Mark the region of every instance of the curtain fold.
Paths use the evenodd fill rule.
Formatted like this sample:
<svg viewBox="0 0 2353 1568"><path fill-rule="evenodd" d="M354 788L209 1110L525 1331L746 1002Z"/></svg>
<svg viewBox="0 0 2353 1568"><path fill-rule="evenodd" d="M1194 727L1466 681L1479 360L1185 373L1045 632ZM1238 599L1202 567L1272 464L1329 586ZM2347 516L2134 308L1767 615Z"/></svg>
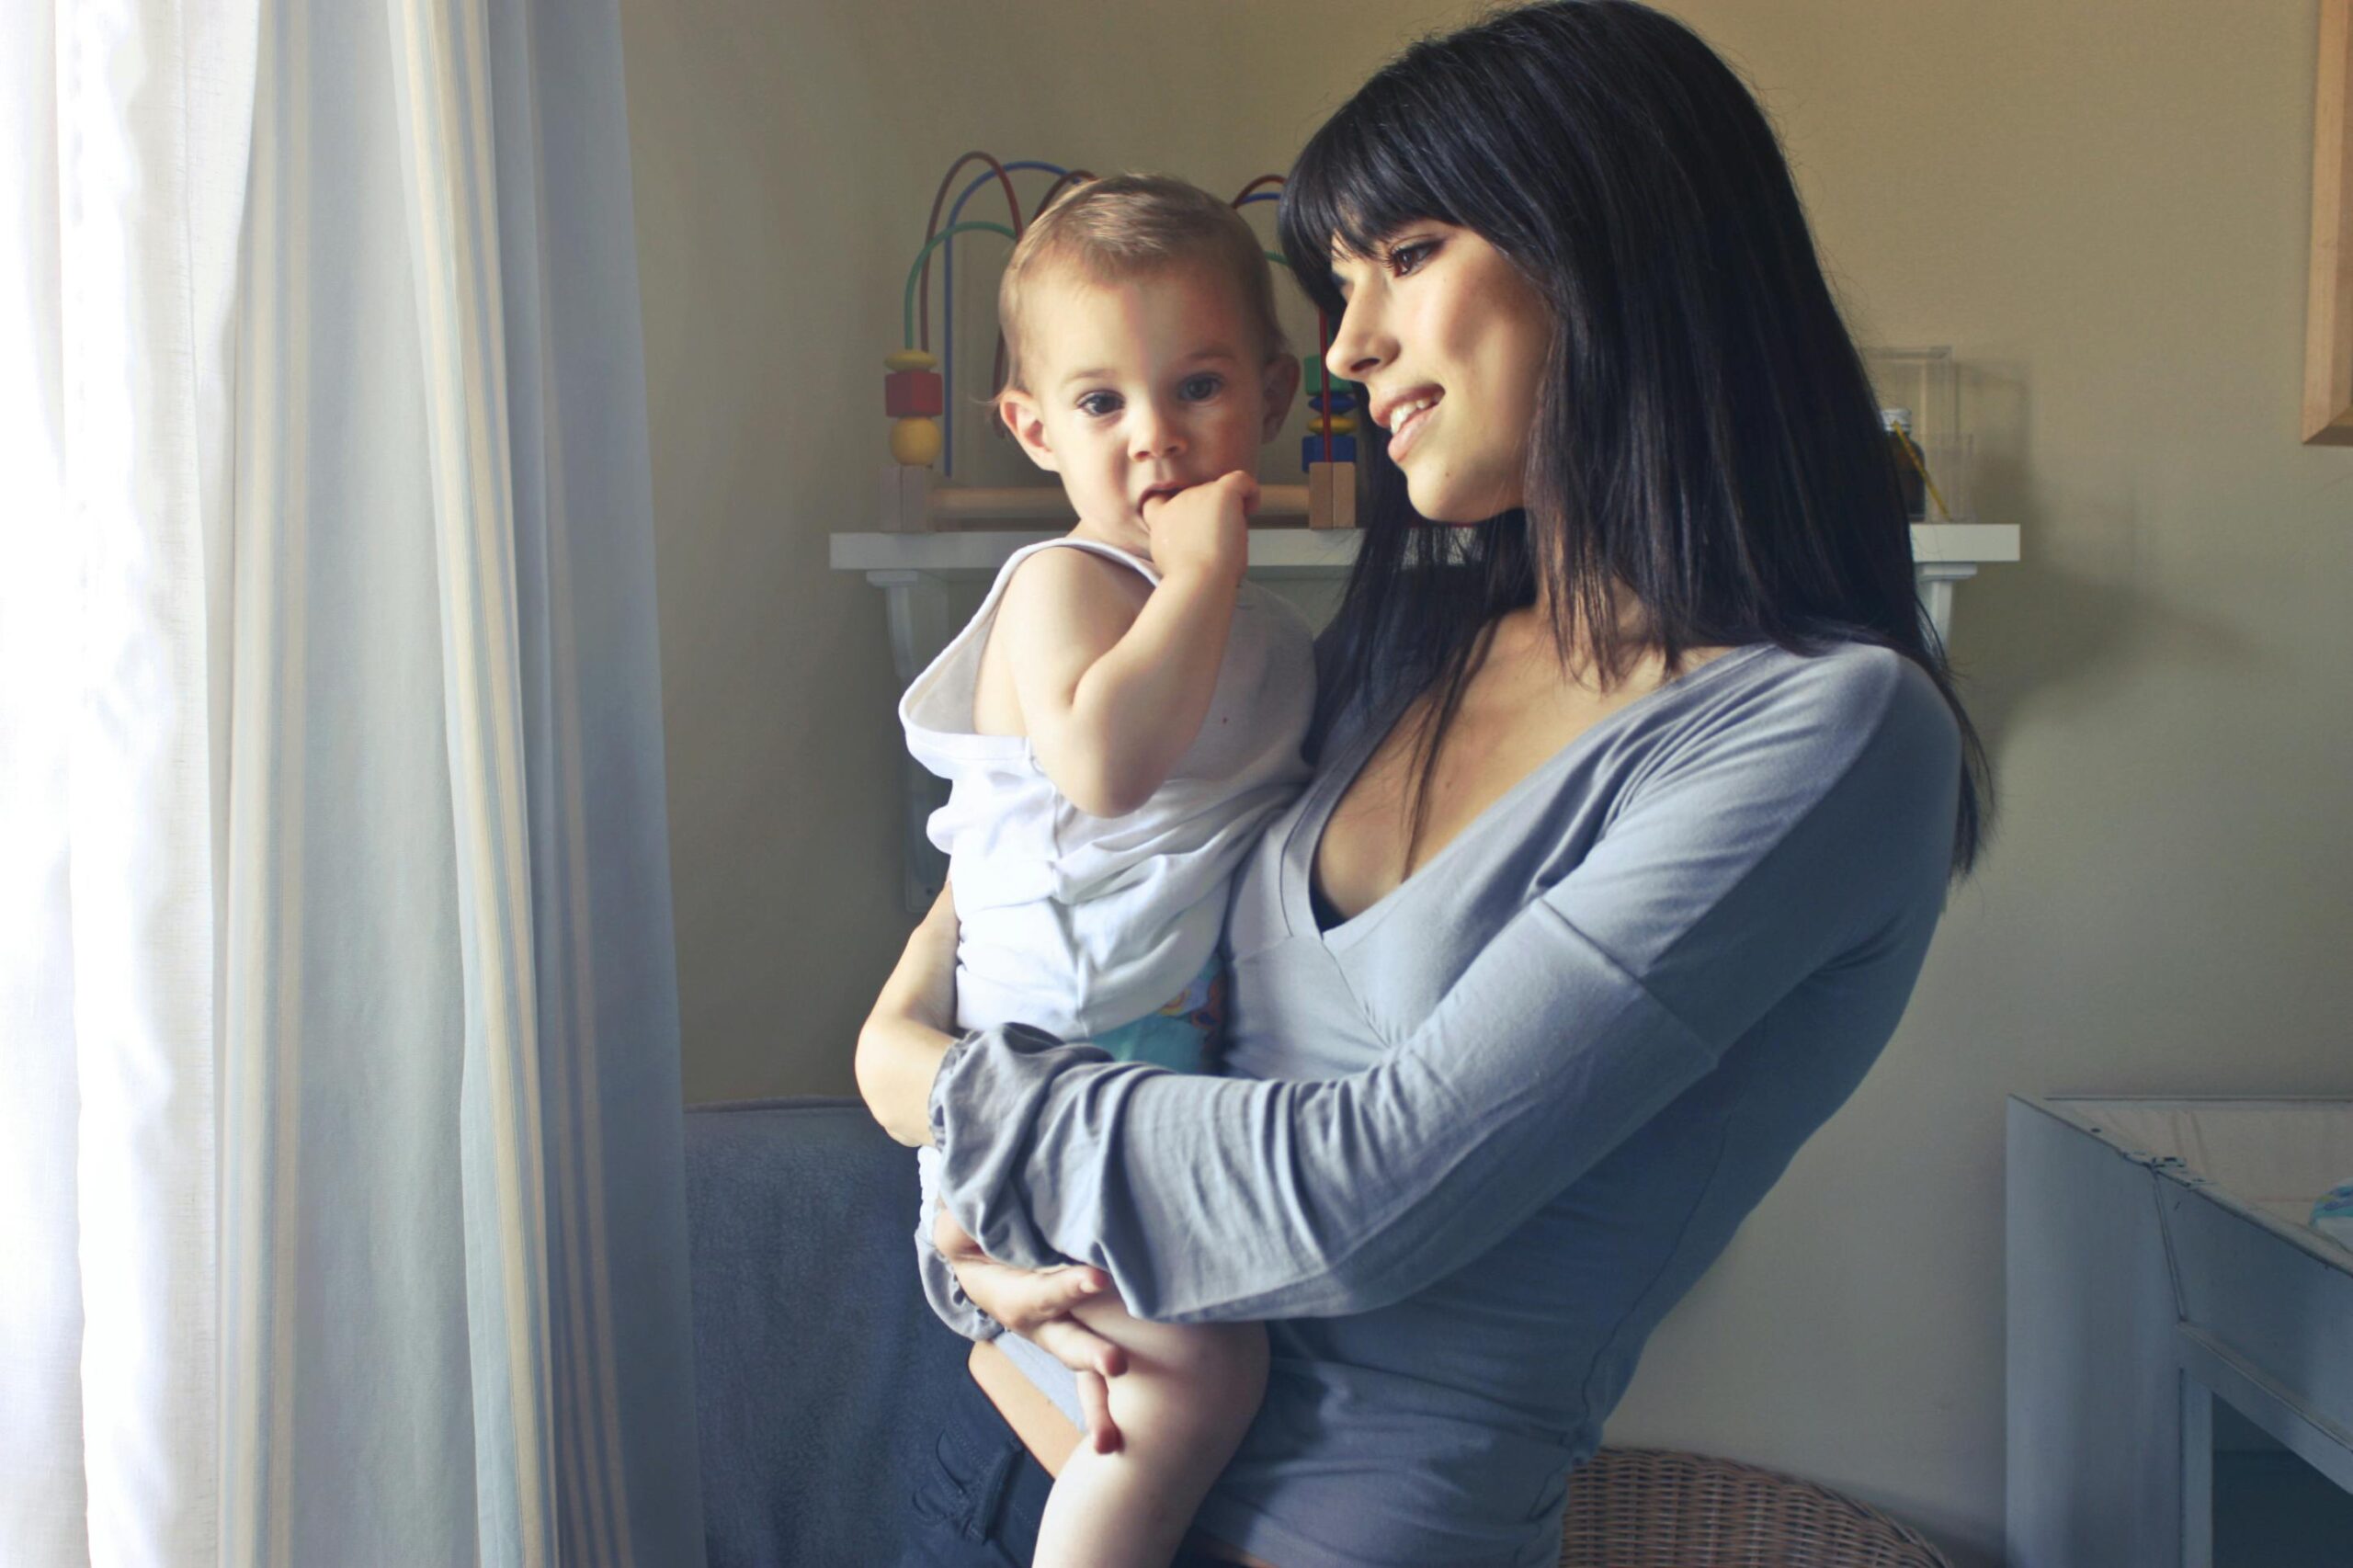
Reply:
<svg viewBox="0 0 2353 1568"><path fill-rule="evenodd" d="M1 450L35 502L0 528L0 1244L28 1265L0 1288L0 1561L14 1563L692 1563L701 1556L680 1144L678 1047L654 612L650 485L618 15L536 0L57 0L0 32L1 223Z"/></svg>
<svg viewBox="0 0 2353 1568"><path fill-rule="evenodd" d="M0 1017L8 1033L0 1230L23 1283L0 1294L0 1392L6 1471L34 1478L0 1505L0 1543L28 1542L28 1561L174 1562L211 1550L216 1506L210 1426L216 1402L213 794L206 525L227 493L225 347L233 315L251 85L251 12L230 3L197 10L122 1L15 7L0 67L0 231L9 234L0 264L0 453L16 503L0 527L1 830Z"/></svg>

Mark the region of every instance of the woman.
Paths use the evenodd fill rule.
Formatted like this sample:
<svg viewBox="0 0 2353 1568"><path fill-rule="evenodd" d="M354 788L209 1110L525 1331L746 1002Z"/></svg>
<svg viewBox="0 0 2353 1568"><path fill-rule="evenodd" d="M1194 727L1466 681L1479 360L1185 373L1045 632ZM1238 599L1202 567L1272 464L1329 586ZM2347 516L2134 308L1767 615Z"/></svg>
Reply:
<svg viewBox="0 0 2353 1568"><path fill-rule="evenodd" d="M973 1301L1080 1371L1091 1423L1108 1445L1099 1381L1120 1359L1066 1313L1107 1285L1142 1318L1268 1322L1274 1371L1251 1434L1195 1519L1199 1555L1290 1568L1553 1562L1568 1471L1592 1452L1649 1333L1875 1059L1901 1016L1951 881L1970 870L1980 845L1984 756L1915 605L1904 512L1865 374L1835 308L1773 133L1736 77L1681 24L1628 0L1559 0L1416 45L1375 76L1310 142L1287 183L1280 227L1292 269L1336 324L1328 367L1366 385L1390 461L1372 460L1360 556L1322 652L1314 779L1245 867L1229 912L1229 1077L1161 1074L1017 1027L949 1039L952 910L919 929L870 1021L868 1037L928 1070L864 1085L886 1128L940 1148L951 1254ZM949 1416L930 1561L1025 1562L1035 1502L1077 1430L979 1346L971 1408Z"/></svg>

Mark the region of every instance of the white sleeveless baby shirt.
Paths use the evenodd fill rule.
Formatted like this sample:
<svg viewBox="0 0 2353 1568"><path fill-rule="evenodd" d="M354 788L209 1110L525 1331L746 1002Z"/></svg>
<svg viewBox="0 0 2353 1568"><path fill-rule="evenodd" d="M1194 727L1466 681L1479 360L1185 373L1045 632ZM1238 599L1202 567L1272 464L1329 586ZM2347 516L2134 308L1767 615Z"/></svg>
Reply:
<svg viewBox="0 0 2353 1568"><path fill-rule="evenodd" d="M948 855L960 928L958 1024L967 1029L1019 1021L1081 1040L1156 1010L1191 982L1217 948L1232 875L1267 821L1290 802L1309 774L1301 751L1314 704L1312 631L1283 599L1247 581L1241 587L1212 701L1199 733L1160 789L1138 811L1110 819L1085 814L1064 799L1038 764L1028 737L973 733L974 699L983 648L1008 581L1025 559L1046 548L1077 548L1131 566L1156 586L1160 577L1150 562L1110 545L1065 536L1020 548L1003 565L976 614L905 692L898 710L913 756L951 784L949 801L928 819L928 837Z"/></svg>

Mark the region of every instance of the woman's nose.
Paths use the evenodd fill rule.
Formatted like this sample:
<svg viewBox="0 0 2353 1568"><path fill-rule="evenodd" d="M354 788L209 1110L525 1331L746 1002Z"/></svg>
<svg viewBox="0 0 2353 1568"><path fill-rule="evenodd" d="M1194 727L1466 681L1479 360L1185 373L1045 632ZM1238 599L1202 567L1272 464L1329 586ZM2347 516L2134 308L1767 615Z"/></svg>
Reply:
<svg viewBox="0 0 2353 1568"><path fill-rule="evenodd" d="M1324 356L1325 368L1335 378L1360 381L1391 357L1388 338L1379 332L1368 306L1354 299L1346 307Z"/></svg>

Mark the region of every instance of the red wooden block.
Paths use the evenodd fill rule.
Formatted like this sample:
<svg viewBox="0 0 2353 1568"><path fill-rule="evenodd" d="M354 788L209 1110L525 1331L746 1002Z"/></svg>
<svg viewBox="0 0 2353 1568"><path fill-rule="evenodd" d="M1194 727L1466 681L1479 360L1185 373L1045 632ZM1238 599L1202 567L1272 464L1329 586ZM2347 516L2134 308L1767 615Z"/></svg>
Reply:
<svg viewBox="0 0 2353 1568"><path fill-rule="evenodd" d="M942 378L938 372L928 370L906 370L885 374L886 414L891 417L936 416L944 413L944 392Z"/></svg>

